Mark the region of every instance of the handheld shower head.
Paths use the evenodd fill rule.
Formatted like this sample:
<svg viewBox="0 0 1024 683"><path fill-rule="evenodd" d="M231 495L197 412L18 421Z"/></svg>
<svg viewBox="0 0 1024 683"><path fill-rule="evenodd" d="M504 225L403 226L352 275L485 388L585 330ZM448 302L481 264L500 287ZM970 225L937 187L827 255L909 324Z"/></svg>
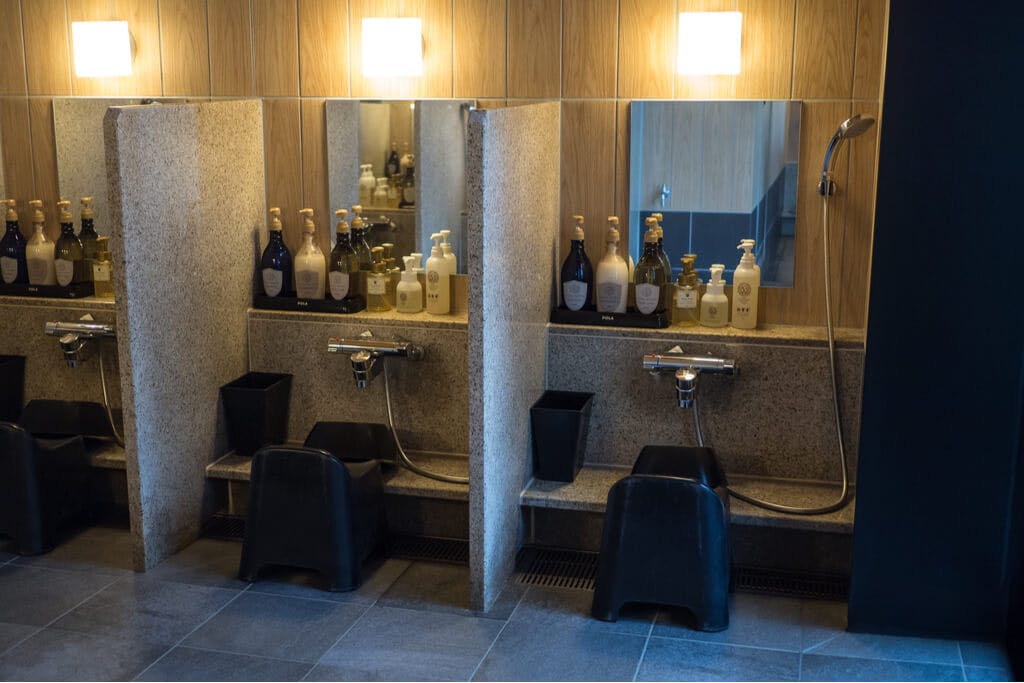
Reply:
<svg viewBox="0 0 1024 683"><path fill-rule="evenodd" d="M819 193L824 196L831 196L835 190L835 185L831 178L832 165L845 141L862 135L876 123L874 118L860 114L856 114L842 122L831 139L826 150L822 170L821 179L818 186Z"/></svg>

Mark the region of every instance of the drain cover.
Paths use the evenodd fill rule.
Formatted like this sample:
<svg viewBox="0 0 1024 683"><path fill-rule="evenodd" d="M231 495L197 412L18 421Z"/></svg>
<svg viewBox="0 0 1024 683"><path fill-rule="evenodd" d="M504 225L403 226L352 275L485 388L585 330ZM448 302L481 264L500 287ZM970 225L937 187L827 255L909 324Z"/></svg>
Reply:
<svg viewBox="0 0 1024 683"><path fill-rule="evenodd" d="M469 558L469 549L467 540L403 535L394 535L389 538L388 545L388 555L392 557L413 560L431 561L467 565Z"/></svg>
<svg viewBox="0 0 1024 683"><path fill-rule="evenodd" d="M548 586L593 590L596 573L598 555L593 553L525 546L517 557L517 571L520 583Z"/></svg>
<svg viewBox="0 0 1024 683"><path fill-rule="evenodd" d="M201 535L205 537L223 540L229 540L240 541L244 539L246 521L244 517L238 517L222 514L214 514L206 523L203 528Z"/></svg>
<svg viewBox="0 0 1024 683"><path fill-rule="evenodd" d="M849 593L849 578L843 576L792 571L737 565L732 568L732 578L735 590L743 592L772 594L823 600L847 601Z"/></svg>

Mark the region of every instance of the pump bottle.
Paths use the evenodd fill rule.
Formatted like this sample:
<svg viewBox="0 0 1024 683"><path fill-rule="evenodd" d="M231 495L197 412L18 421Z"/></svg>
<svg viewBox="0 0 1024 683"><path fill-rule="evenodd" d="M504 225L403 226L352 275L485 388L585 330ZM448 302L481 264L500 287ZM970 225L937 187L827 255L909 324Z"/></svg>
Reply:
<svg viewBox="0 0 1024 683"><path fill-rule="evenodd" d="M734 274L732 310L732 326L741 329L753 329L757 328L758 301L760 282L760 270L756 263L753 251L755 243L753 239L743 239L736 248L744 250Z"/></svg>
<svg viewBox="0 0 1024 683"><path fill-rule="evenodd" d="M611 215L608 219L609 226L606 238L607 249L598 266L595 278L595 287L597 299L597 308L598 312L621 313L626 313L628 293L628 267L625 260L618 252L619 242L618 217Z"/></svg>
<svg viewBox="0 0 1024 683"><path fill-rule="evenodd" d="M423 307L423 291L418 279L415 266L416 260L414 256L407 256L403 258L405 268L401 275L401 280L396 287L396 308L399 313L408 314L419 313Z"/></svg>
<svg viewBox="0 0 1024 683"><path fill-rule="evenodd" d="M367 275L367 310L374 312L385 312L391 309L386 297L388 276L383 258L383 247L372 247L373 265L371 270Z"/></svg>
<svg viewBox="0 0 1024 683"><path fill-rule="evenodd" d="M451 275L457 274L457 258L453 251L449 240L451 232L451 229L441 229L440 233L442 237L441 247L443 256L449 265L449 271Z"/></svg>
<svg viewBox="0 0 1024 683"><path fill-rule="evenodd" d="M673 307L673 322L680 326L695 326L699 321L700 302L701 296L700 290L701 282L695 270L696 254L684 254L681 260L682 268L674 288Z"/></svg>
<svg viewBox="0 0 1024 683"><path fill-rule="evenodd" d="M665 269L661 261L658 246L657 220L651 217L646 220L648 228L644 238L644 251L635 270L635 294L637 310L644 315L660 312L665 310L664 294L667 278Z"/></svg>
<svg viewBox="0 0 1024 683"><path fill-rule="evenodd" d="M323 299L325 294L326 266L326 261L323 253L314 240L315 230L313 219L313 209L305 208L300 211L304 221L303 230L303 244L296 256L295 263L295 273L297 297L304 299Z"/></svg>
<svg viewBox="0 0 1024 683"><path fill-rule="evenodd" d="M280 218L281 210L277 207L272 207L269 212L271 219L268 244L262 254L260 269L261 281L264 293L268 297L287 296L292 296L293 266L292 255L283 241L282 232L282 224Z"/></svg>
<svg viewBox="0 0 1024 683"><path fill-rule="evenodd" d="M332 299L340 301L350 297L354 292L354 280L358 280L359 267L358 258L351 243L349 226L345 219L348 212L343 209L339 209L334 212L337 218L336 231L336 243L330 257L329 280L329 292Z"/></svg>
<svg viewBox="0 0 1024 683"><path fill-rule="evenodd" d="M581 214L573 216L575 224L570 251L562 266L561 273L561 280L563 304L569 310L578 311L591 302L593 289L593 269L584 248L584 218Z"/></svg>
<svg viewBox="0 0 1024 683"><path fill-rule="evenodd" d="M426 262L426 309L428 313L441 315L450 313L450 274L449 267L445 259L440 245L442 237L440 233L432 233L431 238L434 242L430 256Z"/></svg>
<svg viewBox="0 0 1024 683"><path fill-rule="evenodd" d="M724 291L725 281L722 276L725 268L724 264L712 264L710 268L711 276L707 286L707 291L701 299L701 306L700 321L701 325L709 327L723 327L728 324L729 316L729 310L728 299Z"/></svg>
<svg viewBox="0 0 1024 683"><path fill-rule="evenodd" d="M0 275L4 284L23 284L28 283L28 270L26 256L27 243L19 228L15 199L8 199L3 202L7 207L6 216L6 231L0 243Z"/></svg>
<svg viewBox="0 0 1024 683"><path fill-rule="evenodd" d="M82 197L80 200L81 207L80 211L81 225L80 231L78 236L82 244L87 275L91 278L92 263L96 258L99 248L98 240L99 236L96 231L94 225L94 212L91 206L93 200L92 197Z"/></svg>
<svg viewBox="0 0 1024 683"><path fill-rule="evenodd" d="M372 267L372 255L370 247L365 238L365 223L361 216L362 208L361 204L352 206L352 213L354 217L351 226L351 238L353 242L353 247L357 255L360 270L369 271Z"/></svg>
<svg viewBox="0 0 1024 683"><path fill-rule="evenodd" d="M75 234L72 216L70 212L70 202L63 199L57 202L60 217L61 235L55 244L55 273L57 284L64 287L91 279L85 268L84 251L82 243Z"/></svg>
<svg viewBox="0 0 1024 683"><path fill-rule="evenodd" d="M655 219L655 227L657 238L658 250L659 258L665 270L667 280L671 279L672 270L671 261L665 250L664 245L663 213L652 213L651 217Z"/></svg>
<svg viewBox="0 0 1024 683"><path fill-rule="evenodd" d="M44 217L41 200L33 200L28 203L33 212L33 235L29 241L26 250L27 266L29 283L33 285L56 285L56 277L54 264L55 244L47 238L44 231Z"/></svg>

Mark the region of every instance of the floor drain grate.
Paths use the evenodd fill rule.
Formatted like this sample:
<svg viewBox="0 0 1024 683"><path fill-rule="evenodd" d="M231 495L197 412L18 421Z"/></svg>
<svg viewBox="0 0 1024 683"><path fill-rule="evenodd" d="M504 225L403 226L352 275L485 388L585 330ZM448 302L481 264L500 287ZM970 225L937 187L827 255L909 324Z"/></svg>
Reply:
<svg viewBox="0 0 1024 683"><path fill-rule="evenodd" d="M205 524L201 535L204 537L225 540L231 540L240 541L244 538L246 521L244 517L238 517L222 514L215 514Z"/></svg>
<svg viewBox="0 0 1024 683"><path fill-rule="evenodd" d="M844 576L791 571L739 565L733 567L733 579L735 590L743 592L772 594L823 600L847 601L849 593L849 578Z"/></svg>
<svg viewBox="0 0 1024 683"><path fill-rule="evenodd" d="M431 537L426 537L403 535L394 535L389 538L388 547L390 557L412 560L431 561L467 565L469 560L469 546L466 540Z"/></svg>
<svg viewBox="0 0 1024 683"><path fill-rule="evenodd" d="M523 548L517 559L517 569L520 583L544 586L572 588L587 590L593 590L597 566L597 553L541 548L528 546Z"/></svg>

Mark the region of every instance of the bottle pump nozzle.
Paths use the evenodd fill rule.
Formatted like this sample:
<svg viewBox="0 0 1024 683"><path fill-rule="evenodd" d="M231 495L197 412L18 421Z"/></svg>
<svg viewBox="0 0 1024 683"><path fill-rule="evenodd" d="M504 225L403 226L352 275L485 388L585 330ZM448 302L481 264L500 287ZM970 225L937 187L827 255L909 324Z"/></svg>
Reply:
<svg viewBox="0 0 1024 683"><path fill-rule="evenodd" d="M617 243L619 242L619 230L618 232L619 218L616 216L609 216L607 220L609 227L607 241Z"/></svg>
<svg viewBox="0 0 1024 683"><path fill-rule="evenodd" d="M273 231L278 231L278 232L282 230L282 224L280 218L281 213L281 209L277 207L272 207L269 211L271 218L271 225L270 230Z"/></svg>
<svg viewBox="0 0 1024 683"><path fill-rule="evenodd" d="M345 219L348 213L348 211L344 209L337 209L335 212L337 219L336 231L340 233L349 233L349 226Z"/></svg>
<svg viewBox="0 0 1024 683"><path fill-rule="evenodd" d="M93 198L91 196L80 198L81 210L81 219L93 219L94 214L92 206Z"/></svg>
<svg viewBox="0 0 1024 683"><path fill-rule="evenodd" d="M7 199L3 202L7 207L6 217L6 221L18 221L18 215L16 209L17 200L13 199Z"/></svg>
<svg viewBox="0 0 1024 683"><path fill-rule="evenodd" d="M29 207L33 209L33 222L42 224L45 220L45 217L42 209L43 207L43 202L37 199L29 201Z"/></svg>
<svg viewBox="0 0 1024 683"><path fill-rule="evenodd" d="M585 236L583 227L584 223L584 215L574 215L573 219L575 222L573 241L583 241Z"/></svg>
<svg viewBox="0 0 1024 683"><path fill-rule="evenodd" d="M451 229L443 229L439 232L442 238L442 244L450 244L449 239L451 233Z"/></svg>
<svg viewBox="0 0 1024 683"><path fill-rule="evenodd" d="M441 256L441 241L442 237L440 233L433 233L430 238L433 240L434 244L431 250L431 256Z"/></svg>
<svg viewBox="0 0 1024 683"><path fill-rule="evenodd" d="M299 211L300 215L304 217L303 232L309 234L313 234L315 231L315 225L313 221L314 210L311 208L304 208Z"/></svg>
<svg viewBox="0 0 1024 683"><path fill-rule="evenodd" d="M59 219L61 223L69 223L73 221L70 211L70 200L62 199L56 203L59 210Z"/></svg>

